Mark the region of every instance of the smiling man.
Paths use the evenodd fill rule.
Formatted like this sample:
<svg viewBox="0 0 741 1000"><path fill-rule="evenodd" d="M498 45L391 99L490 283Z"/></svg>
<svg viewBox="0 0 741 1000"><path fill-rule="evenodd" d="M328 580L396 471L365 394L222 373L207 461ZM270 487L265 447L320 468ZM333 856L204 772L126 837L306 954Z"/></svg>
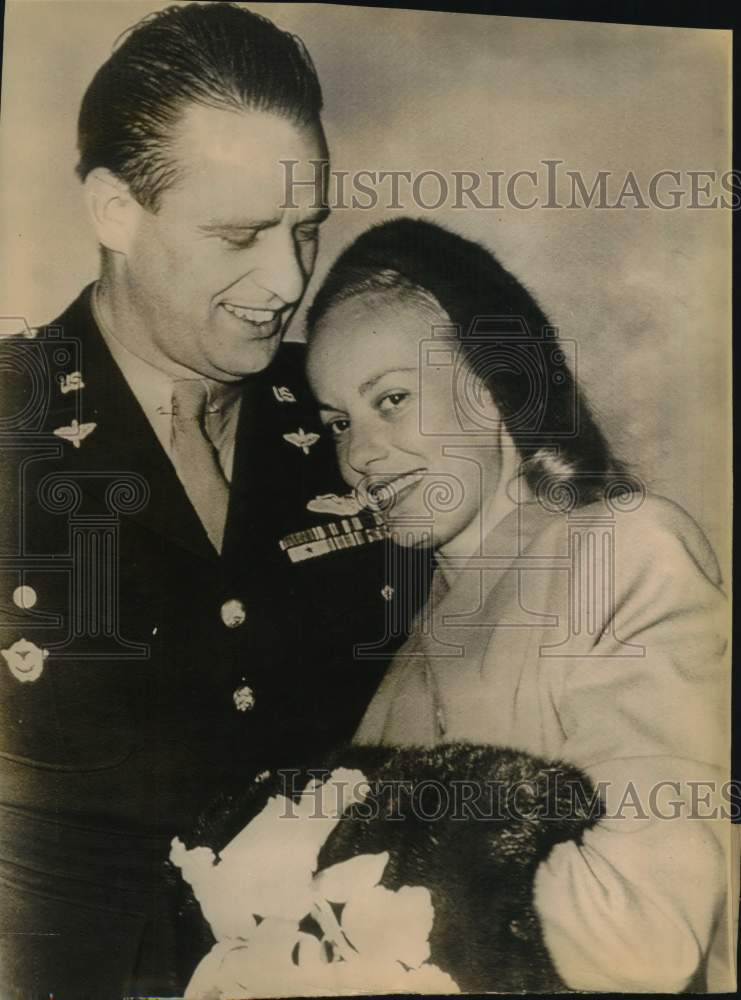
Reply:
<svg viewBox="0 0 741 1000"><path fill-rule="evenodd" d="M302 190L299 207L283 208L283 158L296 158L311 170L310 162L327 162L327 152L319 120L302 121L273 110L248 107L242 110L192 104L181 112L170 140L173 180L151 208L137 200L130 186L105 166L89 166L100 158L84 150L81 165L94 224L105 253L103 274L96 288L102 320L116 330L124 346L146 362L175 379L201 377L229 384L264 369L274 359L286 322L301 297L314 265L320 225L326 215L320 170L316 169L317 187Z"/></svg>
<svg viewBox="0 0 741 1000"><path fill-rule="evenodd" d="M79 174L101 253L101 274L53 324L2 343L3 424L12 434L4 481L2 604L10 611L0 620L0 877L0 961L3 996L118 997L125 994L172 995L188 980L203 944L190 946L174 872L166 866L171 836L186 829L215 794L242 787L261 771L315 755L352 734L399 638L383 631L392 591L378 525L346 496L304 380L302 345L280 341L313 270L324 199L317 162L326 162L319 81L302 42L240 6L217 3L171 7L137 24L98 71L85 94L79 118ZM318 180L285 208L282 160L292 160ZM372 656L354 656L354 645L364 643Z"/></svg>

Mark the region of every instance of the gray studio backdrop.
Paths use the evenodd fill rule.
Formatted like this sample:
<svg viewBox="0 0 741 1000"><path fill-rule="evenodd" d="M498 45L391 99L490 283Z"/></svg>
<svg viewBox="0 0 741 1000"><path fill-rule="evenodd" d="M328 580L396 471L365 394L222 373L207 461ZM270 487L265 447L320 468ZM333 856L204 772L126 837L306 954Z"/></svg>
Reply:
<svg viewBox="0 0 741 1000"><path fill-rule="evenodd" d="M515 190L522 204L544 190L545 160L563 160L559 170L579 170L590 187L598 170L611 171L611 195L617 195L629 170L645 189L658 170L681 171L680 187L689 190L688 170L725 171L729 164L730 32L625 26L306 4L250 4L305 40L317 66L325 92L325 122L336 170L436 171L449 180L454 171L503 171L505 181L518 169L538 172L538 193L525 177ZM402 210L388 209L389 187L378 187L379 204L373 210L337 210L323 228L318 265L307 299L341 247L365 226L403 211L427 216L484 242L534 291L564 337L578 341L578 372L618 452L654 490L678 500L702 523L725 564L727 551L730 345L730 212L721 208L664 210L626 198L622 209L517 208L502 195L503 208L454 207L452 193L437 211L414 208L408 186L401 188ZM7 6L0 156L1 250L0 317L25 317L32 326L52 319L97 272L97 251L86 222L74 169L76 113L85 87L123 29L164 4L126 0L10 0ZM431 177L421 190L428 204L438 199L440 184ZM295 317L289 337L301 339L303 311ZM559 173L562 201L570 201L565 175Z"/></svg>

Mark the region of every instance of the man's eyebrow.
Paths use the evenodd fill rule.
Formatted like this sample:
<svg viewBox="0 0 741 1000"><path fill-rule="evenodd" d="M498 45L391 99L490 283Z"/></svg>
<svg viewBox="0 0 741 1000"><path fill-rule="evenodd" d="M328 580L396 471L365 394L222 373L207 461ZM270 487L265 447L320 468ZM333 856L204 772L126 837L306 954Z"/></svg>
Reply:
<svg viewBox="0 0 741 1000"><path fill-rule="evenodd" d="M236 220L216 219L198 227L201 232L210 233L230 233L255 232L274 227L281 222L282 217L278 215L274 217L258 219L245 218ZM300 220L296 225L307 225L320 224L326 220L330 213L330 207L322 206L305 218Z"/></svg>
<svg viewBox="0 0 741 1000"><path fill-rule="evenodd" d="M237 220L222 220L216 219L198 227L201 232L237 233L248 231L254 232L277 225L280 221L280 216L269 219L261 219L259 220L246 218Z"/></svg>

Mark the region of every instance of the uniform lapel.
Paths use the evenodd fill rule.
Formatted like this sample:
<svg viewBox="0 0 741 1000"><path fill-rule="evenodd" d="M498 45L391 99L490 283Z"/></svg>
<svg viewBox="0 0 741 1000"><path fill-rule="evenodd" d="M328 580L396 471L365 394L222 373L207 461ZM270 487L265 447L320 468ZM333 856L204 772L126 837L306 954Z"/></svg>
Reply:
<svg viewBox="0 0 741 1000"><path fill-rule="evenodd" d="M141 508L124 515L158 536L208 558L213 558L215 553L200 522L170 462L130 387L111 355L94 321L90 306L91 285L55 324L63 328L65 337L79 337L79 368L84 386L74 400L80 423L95 424L95 428L76 449L68 449L68 465L88 474L80 484L83 490L108 506L105 493L117 474L135 473L143 482L149 499Z"/></svg>
<svg viewBox="0 0 741 1000"><path fill-rule="evenodd" d="M263 372L247 378L244 385L235 446L235 454L223 553L226 572L230 578L243 578L257 558L263 566L287 567L288 561L278 544L282 534L304 528L312 522L313 515L306 510L306 502L318 492L347 491L339 478L330 441L322 436L315 405L305 381L302 344L283 344L274 362Z"/></svg>

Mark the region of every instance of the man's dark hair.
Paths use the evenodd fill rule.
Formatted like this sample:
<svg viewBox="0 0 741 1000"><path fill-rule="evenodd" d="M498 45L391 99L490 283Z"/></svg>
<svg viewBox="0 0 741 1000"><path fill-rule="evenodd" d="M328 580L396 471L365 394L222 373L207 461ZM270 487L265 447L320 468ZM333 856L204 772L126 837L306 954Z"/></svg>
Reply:
<svg viewBox="0 0 741 1000"><path fill-rule="evenodd" d="M146 208L157 211L161 194L177 179L178 167L172 151L173 133L187 105L194 103L218 109L271 111L298 124L318 123L322 104L321 86L309 54L299 38L279 29L269 20L234 4L218 2L172 6L147 17L132 28L122 43L96 73L83 98L78 123L79 175L82 180L96 167L105 167L127 183L135 198Z"/></svg>

